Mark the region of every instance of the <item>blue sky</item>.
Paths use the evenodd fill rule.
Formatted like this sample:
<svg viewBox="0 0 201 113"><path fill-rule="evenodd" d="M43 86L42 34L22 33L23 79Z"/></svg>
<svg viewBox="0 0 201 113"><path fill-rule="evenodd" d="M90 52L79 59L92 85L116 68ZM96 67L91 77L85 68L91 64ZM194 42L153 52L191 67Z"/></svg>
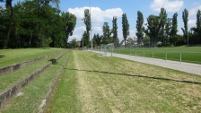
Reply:
<svg viewBox="0 0 201 113"><path fill-rule="evenodd" d="M117 23L118 21L118 36L121 41L123 38L122 34L122 30L121 19L122 13L126 13L127 15L130 26L130 36L128 37L134 38L135 36L136 31L135 26L136 28L137 11L141 11L143 13L144 17L144 21L146 24L146 19L150 14L159 15L160 9L162 6L166 9L168 16L169 17L173 17L172 16L176 11L178 14L178 28L179 32L178 33L182 34L181 29L181 27L183 27L182 15L182 11L183 11L185 7L189 12L189 28L195 26L196 18L196 13L199 8L201 11L201 0L60 0L60 9L63 11L68 11L71 13L75 14L77 18L77 23L74 32L73 36L72 36L68 39L71 40L75 38L78 40L80 40L85 28L84 24L82 20L84 13L84 9L89 8L91 7L92 13L92 28L93 34L96 33L102 34L102 26L104 22L108 22L110 26L111 29L112 25L112 19L113 15L118 17ZM24 1L22 0L14 0L14 2L20 1Z"/></svg>
<svg viewBox="0 0 201 113"><path fill-rule="evenodd" d="M159 15L160 9L162 6L166 9L168 16L169 17L173 17L172 16L176 11L178 14L178 28L179 32L178 33L182 34L181 27L183 27L182 15L182 11L183 11L185 7L189 12L190 13L189 18L189 28L195 26L196 14L196 12L199 8L201 11L201 1L199 0L61 0L60 9L63 11L68 11L76 15L77 17L77 24L74 33L74 35L70 37L70 40L74 38L75 38L80 41L83 31L86 29L82 20L84 12L83 10L90 7L91 5L92 13L92 26L93 33L97 33L102 34L102 28L103 22L108 22L110 26L111 29L112 25L112 17L117 15L118 19L118 36L121 40L123 39L122 32L121 17L122 13L126 13L127 15L130 26L130 36L128 37L134 38L135 36L136 31L135 26L136 28L137 11L141 11L142 12L144 16L145 22L146 24L146 19L150 14Z"/></svg>

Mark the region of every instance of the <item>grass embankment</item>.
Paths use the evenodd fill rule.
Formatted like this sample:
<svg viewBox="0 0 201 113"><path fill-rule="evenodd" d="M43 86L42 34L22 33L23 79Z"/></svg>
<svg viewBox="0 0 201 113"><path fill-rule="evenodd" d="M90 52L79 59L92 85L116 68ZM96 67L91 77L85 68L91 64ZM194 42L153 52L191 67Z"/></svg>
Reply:
<svg viewBox="0 0 201 113"><path fill-rule="evenodd" d="M185 62L200 63L201 65L201 47L169 47L165 48L140 48L124 49L115 49L113 52L117 53L133 55L138 56L149 57L153 58L166 59L166 50L167 52L167 60L171 60L180 61L180 56L181 54L181 59L184 63Z"/></svg>
<svg viewBox="0 0 201 113"><path fill-rule="evenodd" d="M201 112L201 77L181 72L154 66L144 64L122 59L111 57L100 57L96 54L86 52L82 51L73 51L73 56L71 56L72 63L65 72L53 96L50 106L48 107L48 111L55 113L59 112L62 113L71 112L92 113L96 112L101 113L108 113L113 112L117 113L126 112L170 112Z"/></svg>
<svg viewBox="0 0 201 113"><path fill-rule="evenodd" d="M54 48L30 48L28 49L4 49L0 50L0 67L7 66L19 63L30 60L44 56L49 54L58 52L59 51L64 49Z"/></svg>
<svg viewBox="0 0 201 113"><path fill-rule="evenodd" d="M65 51L63 51L51 56L52 57L46 58L29 66L23 68L11 73L4 76L0 76L0 92L1 92L10 87L18 81L23 79L24 78L25 78L37 70L41 68L45 65L51 61L48 60L55 58L57 58L63 54L64 54Z"/></svg>
<svg viewBox="0 0 201 113"><path fill-rule="evenodd" d="M69 53L68 53L59 60L58 61L55 65L51 65L48 69L37 78L34 80L26 87L22 90L20 91L24 94L22 96L16 97L4 108L0 111L2 113L34 113L38 112L38 111L43 99L44 99L52 84L58 75L59 73L63 68L64 64L67 61Z"/></svg>

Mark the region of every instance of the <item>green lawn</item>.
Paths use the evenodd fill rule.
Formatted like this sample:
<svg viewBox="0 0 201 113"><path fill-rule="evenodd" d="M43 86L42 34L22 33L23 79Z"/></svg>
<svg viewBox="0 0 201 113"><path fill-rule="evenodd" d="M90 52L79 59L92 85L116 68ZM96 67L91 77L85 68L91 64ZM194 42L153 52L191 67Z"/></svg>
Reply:
<svg viewBox="0 0 201 113"><path fill-rule="evenodd" d="M0 52L0 67L7 66L14 64L15 64L26 61L41 57L46 55L58 52L64 49L54 48L29 48L27 49L1 49Z"/></svg>
<svg viewBox="0 0 201 113"><path fill-rule="evenodd" d="M166 48L138 48L122 49L114 49L113 52L123 54L127 54L131 55L147 57L163 59L166 60L166 56L167 56L167 60L172 60L186 62L198 63L201 64L201 47L168 47ZM109 51L110 53L110 50Z"/></svg>
<svg viewBox="0 0 201 113"><path fill-rule="evenodd" d="M166 113L178 113L201 112L201 77L181 72L150 65L135 62L128 60L112 57L101 57L97 54L91 53L84 51L74 51L70 58L66 69L53 95L46 112L59 113L131 113L135 112L137 113L141 112L145 113L149 112Z"/></svg>

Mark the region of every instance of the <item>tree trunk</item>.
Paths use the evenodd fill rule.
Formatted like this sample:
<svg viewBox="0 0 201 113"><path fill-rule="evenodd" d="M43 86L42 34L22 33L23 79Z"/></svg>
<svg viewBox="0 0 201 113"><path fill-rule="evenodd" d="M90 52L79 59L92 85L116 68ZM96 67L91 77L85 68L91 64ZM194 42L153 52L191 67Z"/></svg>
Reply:
<svg viewBox="0 0 201 113"><path fill-rule="evenodd" d="M33 37L33 33L31 32L29 40L29 47L31 47L32 37Z"/></svg>
<svg viewBox="0 0 201 113"><path fill-rule="evenodd" d="M12 31L13 23L12 24L13 13L12 0L11 3L10 2L9 7L11 12L10 13L9 24L9 28L8 32L5 43L4 44L4 49L8 48L7 47L8 42L10 38L10 35Z"/></svg>

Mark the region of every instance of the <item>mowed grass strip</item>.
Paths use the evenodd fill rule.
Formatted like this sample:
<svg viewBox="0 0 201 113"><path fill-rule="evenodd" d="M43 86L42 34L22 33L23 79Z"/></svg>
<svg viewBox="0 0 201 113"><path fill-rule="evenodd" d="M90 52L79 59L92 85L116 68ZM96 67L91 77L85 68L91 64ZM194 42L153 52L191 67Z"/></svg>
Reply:
<svg viewBox="0 0 201 113"><path fill-rule="evenodd" d="M19 63L26 61L27 61L37 58L53 53L59 52L60 51L65 49L53 48L28 48L26 49L4 49L0 50L0 67L8 66L11 65Z"/></svg>
<svg viewBox="0 0 201 113"><path fill-rule="evenodd" d="M101 57L96 54L91 53L83 51L73 51L74 66L69 66L67 72L62 77L60 84L54 94L53 99L49 108L49 112L58 113L56 112L65 113L66 111L70 112L93 113L118 113L125 112L123 113L144 112L176 112L201 112L201 77L199 76L189 74L159 67L135 62L128 60L121 59L112 57Z"/></svg>
<svg viewBox="0 0 201 113"><path fill-rule="evenodd" d="M22 79L27 77L31 74L37 70L41 68L48 63L52 62L48 60L55 58L56 58L62 55L62 53L63 55L65 51L64 51L47 58L46 58L29 66L23 68L11 73L4 76L0 76L0 92L1 92L10 87L14 84L20 80L22 80Z"/></svg>
<svg viewBox="0 0 201 113"><path fill-rule="evenodd" d="M68 53L60 59L55 65L51 65L48 69L37 78L34 80L27 86L22 90L21 89L22 96L16 97L4 108L0 110L0 113L34 113L38 112L39 108L42 103L42 101L45 97L49 90L52 84L62 69L64 64L68 58L68 54L70 53Z"/></svg>
<svg viewBox="0 0 201 113"><path fill-rule="evenodd" d="M168 48L162 47L164 48L137 48L121 49L114 49L113 52L123 54L133 55L138 56L147 57L163 59L166 59L166 50L167 52L167 60L171 60L180 61L180 53L181 55L181 60L184 62L188 62L201 64L201 47L166 47Z"/></svg>
<svg viewBox="0 0 201 113"><path fill-rule="evenodd" d="M76 89L77 91L77 71L75 70L71 70L68 68L75 68L75 61L73 53L69 57L67 65L67 69L65 69L63 74L62 75L60 80L55 90L52 95L51 100L48 104L47 108L45 112L46 113L50 113L48 112L55 113L72 113L81 112L79 103L78 103Z"/></svg>

